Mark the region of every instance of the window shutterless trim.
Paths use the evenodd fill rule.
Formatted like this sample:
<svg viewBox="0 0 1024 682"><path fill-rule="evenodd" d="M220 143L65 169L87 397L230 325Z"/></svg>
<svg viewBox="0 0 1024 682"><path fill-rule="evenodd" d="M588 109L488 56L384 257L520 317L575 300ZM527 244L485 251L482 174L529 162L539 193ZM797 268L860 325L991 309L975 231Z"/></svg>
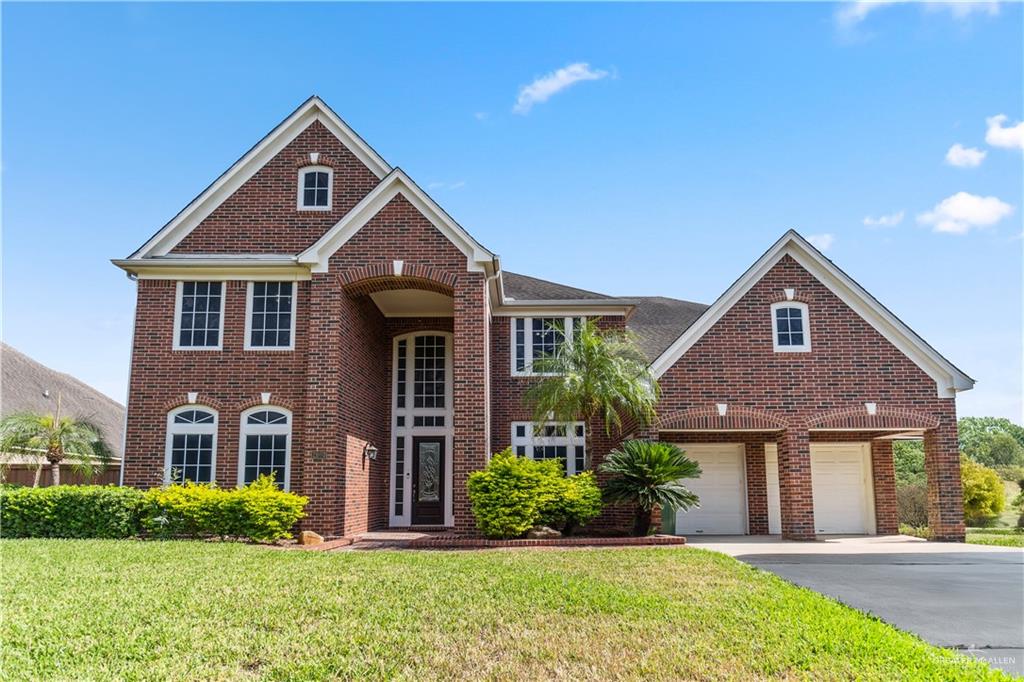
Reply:
<svg viewBox="0 0 1024 682"><path fill-rule="evenodd" d="M200 435L212 435L211 446L210 482L216 482L217 442L217 434L219 423L219 411L205 405L197 404L187 404L171 410L167 413L165 439L165 456L163 472L163 479L165 484L169 484L171 480L171 468L173 444L173 436L193 434ZM213 416L213 424L174 424L175 415L192 410L206 412Z"/></svg>
<svg viewBox="0 0 1024 682"><path fill-rule="evenodd" d="M566 475L573 475L589 469L584 423L582 421L565 423L555 422L546 422L542 423L518 421L511 423L511 442L513 453L534 459L534 448L548 446L566 446ZM547 427L565 428L565 435L539 435L535 433L535 429ZM577 466L575 447L582 447L582 467Z"/></svg>
<svg viewBox="0 0 1024 682"><path fill-rule="evenodd" d="M581 316L543 316L515 317L510 318L510 339L511 359L510 368L512 376L526 377L531 376L551 376L552 373L534 372L531 368L533 359L533 320L538 319L546 319L561 320L563 325L564 341L571 341L575 330L575 321L585 319ZM517 341L516 337L517 325L520 320L523 320L524 336L524 369L517 369Z"/></svg>
<svg viewBox="0 0 1024 682"><path fill-rule="evenodd" d="M244 350L249 351L292 351L295 347L296 319L298 291L298 282L291 282L292 289L291 298L290 332L289 337L290 341L289 345L273 346L253 346L251 342L253 307L254 287L255 281L247 281L245 321ZM289 282L273 282L283 285ZM264 283L269 282L259 280Z"/></svg>
<svg viewBox="0 0 1024 682"><path fill-rule="evenodd" d="M283 490L290 491L293 413L288 409L273 405L261 405L244 410L240 416L239 441L239 450L237 472L237 485L241 487L245 486L246 452L246 441L248 435L285 435L285 456ZM284 424L248 424L249 415L262 411L278 412L286 416L288 421Z"/></svg>
<svg viewBox="0 0 1024 682"><path fill-rule="evenodd" d="M811 348L811 343L808 306L804 303L796 301L783 301L772 304L770 308L773 348L774 352L809 352ZM777 315L776 310L789 308L801 310L802 333L804 342L800 345L780 345Z"/></svg>
<svg viewBox="0 0 1024 682"><path fill-rule="evenodd" d="M333 204L333 169L327 166L315 165L310 165L299 169L297 179L297 210L302 211L331 211ZM310 205L304 205L305 175L307 172L323 172L327 174L327 202L326 206Z"/></svg>
<svg viewBox="0 0 1024 682"><path fill-rule="evenodd" d="M179 351L219 351L223 349L224 333L224 317L228 286L226 281L211 281L203 279L197 280L180 280L176 282L176 286L172 350ZM186 281L198 283L203 282L208 284L216 283L221 285L218 338L218 344L214 346L180 346L181 321L183 294L183 286Z"/></svg>

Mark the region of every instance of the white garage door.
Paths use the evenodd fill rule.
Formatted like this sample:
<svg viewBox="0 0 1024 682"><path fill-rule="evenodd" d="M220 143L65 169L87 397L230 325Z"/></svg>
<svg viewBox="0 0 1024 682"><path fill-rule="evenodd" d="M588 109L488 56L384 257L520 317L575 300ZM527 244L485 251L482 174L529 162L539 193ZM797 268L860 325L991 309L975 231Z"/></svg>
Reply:
<svg viewBox="0 0 1024 682"><path fill-rule="evenodd" d="M873 494L870 463L870 446L865 443L815 443L810 446L815 529L818 534L875 534Z"/></svg>
<svg viewBox="0 0 1024 682"><path fill-rule="evenodd" d="M679 444L688 457L698 462L702 470L701 478L687 479L683 483L700 497L700 507L684 512L677 512L676 533L712 535L721 534L746 534L746 508L744 446L740 444Z"/></svg>
<svg viewBox="0 0 1024 682"><path fill-rule="evenodd" d="M779 489L778 453L776 443L765 443L765 450L768 514L768 534L781 534L780 496Z"/></svg>

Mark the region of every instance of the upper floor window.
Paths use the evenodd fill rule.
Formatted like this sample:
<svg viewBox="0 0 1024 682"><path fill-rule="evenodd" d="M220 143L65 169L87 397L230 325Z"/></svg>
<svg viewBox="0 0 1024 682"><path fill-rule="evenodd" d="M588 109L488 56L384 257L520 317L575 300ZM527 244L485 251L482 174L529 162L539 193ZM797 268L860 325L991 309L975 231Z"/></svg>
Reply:
<svg viewBox="0 0 1024 682"><path fill-rule="evenodd" d="M222 341L222 325L224 306L224 282L199 282L185 281L177 283L177 294L173 348L178 349L203 349L220 350Z"/></svg>
<svg viewBox="0 0 1024 682"><path fill-rule="evenodd" d="M560 462L564 471L570 476L587 469L584 423L580 422L565 424L525 422L512 422L512 447L516 455L536 460L555 459Z"/></svg>
<svg viewBox="0 0 1024 682"><path fill-rule="evenodd" d="M330 210L333 178L333 173L331 169L323 166L311 166L300 169L298 177L298 209L303 210Z"/></svg>
<svg viewBox="0 0 1024 682"><path fill-rule="evenodd" d="M568 339L572 339L575 327L581 318L565 317L527 317L525 318L512 318L512 375L526 376L541 373L533 371L533 364L537 359L556 356L563 343Z"/></svg>
<svg viewBox="0 0 1024 682"><path fill-rule="evenodd" d="M174 483L183 483L188 480L197 483L211 483L214 478L216 451L217 413L210 408L190 405L173 410L168 415L165 458L165 480Z"/></svg>
<svg viewBox="0 0 1024 682"><path fill-rule="evenodd" d="M260 406L246 411L242 414L239 467L239 485L246 485L256 480L259 476L272 475L278 487L288 490L290 482L290 457L291 413L283 408Z"/></svg>
<svg viewBox="0 0 1024 682"><path fill-rule="evenodd" d="M810 351L810 341L808 317L808 309L806 304L792 301L787 301L771 305L773 332L773 342L774 350L778 352L803 352Z"/></svg>
<svg viewBox="0 0 1024 682"><path fill-rule="evenodd" d="M249 282L248 291L245 349L271 349L288 350L294 348L296 298L295 293L295 282Z"/></svg>

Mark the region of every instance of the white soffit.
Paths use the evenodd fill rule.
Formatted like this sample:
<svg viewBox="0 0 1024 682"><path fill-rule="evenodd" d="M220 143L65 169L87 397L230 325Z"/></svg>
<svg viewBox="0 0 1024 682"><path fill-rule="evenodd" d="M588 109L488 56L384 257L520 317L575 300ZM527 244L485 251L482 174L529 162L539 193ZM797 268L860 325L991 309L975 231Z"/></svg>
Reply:
<svg viewBox="0 0 1024 682"><path fill-rule="evenodd" d="M383 291L370 294L370 297L385 317L452 317L454 313L454 302L452 297L436 292L414 289L400 289Z"/></svg>
<svg viewBox="0 0 1024 682"><path fill-rule="evenodd" d="M372 148L317 96L312 96L237 161L132 255L131 259L165 255L239 188L310 125L316 121L320 122L379 178L385 177L392 169Z"/></svg>
<svg viewBox="0 0 1024 682"><path fill-rule="evenodd" d="M973 389L974 381L941 355L851 278L843 272L795 231L791 229L760 258L665 351L650 365L655 377L660 377L677 361L738 301L776 264L784 257L788 255L815 277L925 372L936 381L939 397L953 397L956 391Z"/></svg>

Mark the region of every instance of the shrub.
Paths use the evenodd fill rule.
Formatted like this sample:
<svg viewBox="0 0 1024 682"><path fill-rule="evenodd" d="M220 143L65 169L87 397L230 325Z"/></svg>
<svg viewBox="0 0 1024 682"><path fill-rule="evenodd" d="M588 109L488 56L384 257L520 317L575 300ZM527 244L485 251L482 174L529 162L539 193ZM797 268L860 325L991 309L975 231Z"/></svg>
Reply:
<svg viewBox="0 0 1024 682"><path fill-rule="evenodd" d="M928 502L927 487L925 483L920 482L897 487L896 493L898 518L900 524L905 524L916 527L924 527L928 525Z"/></svg>
<svg viewBox="0 0 1024 682"><path fill-rule="evenodd" d="M964 456L961 456L961 473L962 479L965 520L971 525L987 522L1000 514L1005 506L1005 491L1002 481L996 472Z"/></svg>
<svg viewBox="0 0 1024 682"><path fill-rule="evenodd" d="M901 523L899 527L899 532L904 535L907 535L924 539L931 539L932 535L931 530L926 526L917 526Z"/></svg>
<svg viewBox="0 0 1024 682"><path fill-rule="evenodd" d="M0 536L8 538L128 538L138 534L140 514L145 493L136 489L111 486L65 486L39 487L6 487L0 490Z"/></svg>
<svg viewBox="0 0 1024 682"><path fill-rule="evenodd" d="M290 537L290 530L298 520L304 516L303 510L309 499L278 489L270 476L264 476L244 488L232 489L221 489L212 484L197 484L173 485L149 490L146 494L142 522L143 529L152 537L169 538L235 537L261 542L269 542Z"/></svg>
<svg viewBox="0 0 1024 682"><path fill-rule="evenodd" d="M892 444L896 481L898 486L908 485L925 481L926 477L924 465L924 451L923 442L919 440L913 441L894 440Z"/></svg>
<svg viewBox="0 0 1024 682"><path fill-rule="evenodd" d="M471 506L478 527L485 536L492 538L513 538L521 536L532 527L542 522L566 525L584 523L600 512L600 492L595 495L596 485L590 472L566 478L559 462L555 460L535 461L514 455L510 448L493 455L487 467L470 475L467 484Z"/></svg>
<svg viewBox="0 0 1024 682"><path fill-rule="evenodd" d="M592 471L586 471L573 476L560 478L557 494L547 506L540 510L540 523L561 529L564 534L569 535L577 527L585 524L600 514L602 507L602 495Z"/></svg>
<svg viewBox="0 0 1024 682"><path fill-rule="evenodd" d="M1024 482L1024 466L1010 465L996 465L991 467L995 471L996 471L1003 480L1017 482L1019 485Z"/></svg>

